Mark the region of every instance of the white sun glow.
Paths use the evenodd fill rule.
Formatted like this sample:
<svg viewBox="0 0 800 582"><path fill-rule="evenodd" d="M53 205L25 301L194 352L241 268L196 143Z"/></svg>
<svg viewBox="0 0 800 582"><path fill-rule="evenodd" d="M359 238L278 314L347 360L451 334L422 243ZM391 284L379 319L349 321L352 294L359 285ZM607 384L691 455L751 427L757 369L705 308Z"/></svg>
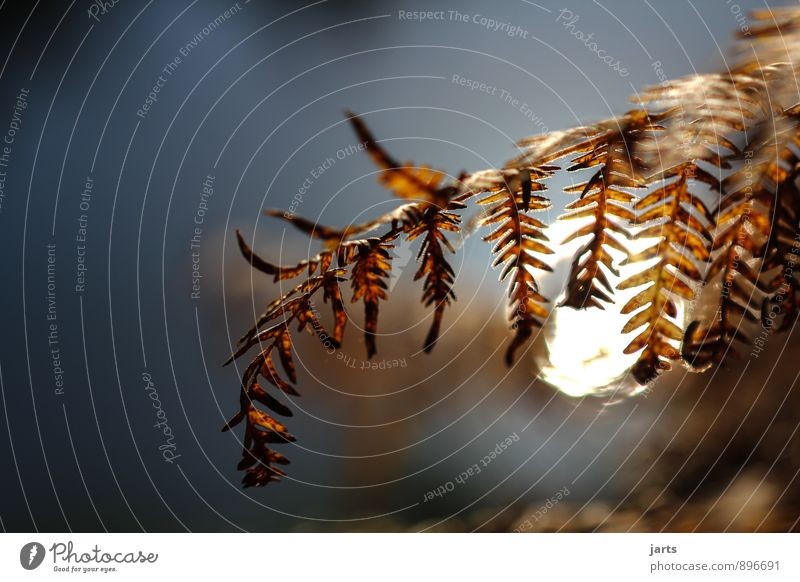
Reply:
<svg viewBox="0 0 800 582"><path fill-rule="evenodd" d="M595 308L577 310L569 308L554 309L544 330L544 335L547 354L544 358L538 357L537 363L540 370L540 378L569 396L576 397L591 395L597 396L634 395L646 389L635 381L628 372L638 357L638 353L628 355L623 353L624 349L644 328L622 336L621 331L632 314L622 315L619 310L630 298L643 288L625 291L615 291L616 304L608 304L604 310ZM564 269L568 270L575 248L575 244L560 250L556 260L560 262L560 267L554 275L564 274ZM608 277L614 286L621 280L652 265L651 261L633 266L620 267L620 278ZM573 226L558 221L547 231L551 240L562 240ZM637 252L659 242L653 238L630 242L629 247L632 252ZM675 321L681 328L685 324L686 308L685 302L677 299L678 316ZM563 295L554 302L557 306Z"/></svg>

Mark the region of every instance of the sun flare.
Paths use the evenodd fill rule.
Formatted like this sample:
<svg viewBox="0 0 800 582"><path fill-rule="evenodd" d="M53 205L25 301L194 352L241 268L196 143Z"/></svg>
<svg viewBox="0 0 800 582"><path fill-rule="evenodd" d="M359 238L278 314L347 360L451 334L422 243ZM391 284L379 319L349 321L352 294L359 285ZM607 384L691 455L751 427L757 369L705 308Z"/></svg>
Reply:
<svg viewBox="0 0 800 582"><path fill-rule="evenodd" d="M540 378L566 395L573 397L594 396L607 397L636 395L646 390L647 386L639 385L629 372L638 357L638 353L623 354L625 348L642 329L624 335L620 333L631 315L620 314L620 307L642 288L626 291L616 291L616 304L606 304L605 309L590 308L577 310L569 307L554 308L544 329L545 355L536 356L536 364L540 371ZM620 266L620 278L609 275L609 280L614 284L652 265L654 261L633 266ZM649 238L629 241L629 249L634 253L658 243L658 239ZM675 321L681 328L686 324L686 304L678 298L674 298L678 312ZM548 235L558 238L563 227L559 221L550 227ZM561 259L566 265L572 257L571 249L565 248ZM564 294L553 303L558 305Z"/></svg>

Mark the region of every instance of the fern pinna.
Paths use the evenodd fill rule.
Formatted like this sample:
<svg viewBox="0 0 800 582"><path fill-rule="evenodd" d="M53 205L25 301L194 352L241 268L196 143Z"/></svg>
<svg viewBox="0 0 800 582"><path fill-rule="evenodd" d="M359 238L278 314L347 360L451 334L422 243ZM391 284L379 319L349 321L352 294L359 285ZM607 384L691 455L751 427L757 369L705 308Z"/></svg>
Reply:
<svg viewBox="0 0 800 582"><path fill-rule="evenodd" d="M423 279L423 303L434 308L432 325L424 343L425 352L430 352L438 338L445 309L455 298L453 288L455 274L445 255L455 251L446 234L460 231L459 211L466 206L456 198L465 193L463 184L441 184L445 174L428 168L397 164L377 142L360 119L351 114L349 118L357 134L371 156L381 168L380 181L399 198L412 201L373 221L340 229L326 227L284 212L267 210L267 215L285 220L309 236L323 242L324 250L314 257L289 266L276 266L257 255L237 231L239 249L253 267L279 281L306 277L301 283L271 303L249 331L240 338L228 364L256 346L261 350L243 372L239 411L222 429L228 430L246 421L243 458L238 467L246 472L242 482L246 486L263 486L285 474L274 465L287 463L287 459L266 445L295 440L282 425L254 405L259 403L282 415L290 415L291 411L257 384L259 374L275 387L290 395L299 395L292 386L297 380L292 358L294 346L290 324L297 323L297 332L307 330L319 337L323 344L338 348L343 338L348 316L339 284L349 279L352 290L351 301L364 304L364 332L367 357L372 358L377 350L376 339L380 303L388 298L388 280L391 268L391 251L399 237L423 240L418 256L419 266L415 279ZM331 304L335 326L332 334L324 330L311 299L321 290L324 302ZM273 353L277 355L289 381L282 379L273 361ZM388 229L382 236L363 237L380 227Z"/></svg>
<svg viewBox="0 0 800 582"><path fill-rule="evenodd" d="M254 349L258 351L242 373L238 412L223 426L225 431L244 423L243 452L238 468L244 471L243 486L262 486L285 475L278 466L289 462L273 446L295 440L285 427L264 410L285 417L292 412L276 395L298 396L293 358L295 332L310 331L325 347L340 347L349 317L341 285L349 281L351 302L364 304L364 339L368 359L377 353L378 314L387 298L393 247L400 241L419 241L417 280L422 280L422 303L432 309L432 323L421 346L429 353L439 340L447 308L455 301L452 238L462 233L462 215L474 201L482 210L476 224L490 229L483 239L493 245L494 266L501 267L500 280L508 281L509 315L513 332L505 353L508 366L556 309L615 309L626 322L618 332L632 335L624 352L637 355L629 373L642 386L681 360L693 372L709 369L753 342L753 332L773 333L791 326L800 312L800 190L800 97L794 80L800 66L800 8L755 12L751 36L739 38L734 69L726 73L693 75L638 92L635 109L613 119L521 140L519 155L500 168L479 171L449 180L443 171L396 161L377 141L359 116L347 114L354 131L379 169L379 182L403 202L393 211L364 223L337 229L273 209L265 213L287 221L323 246L317 255L293 265L277 266L257 255L237 231L239 249L253 268L279 281L297 281L289 291L271 303L235 345L229 363ZM564 167L566 172L589 171L586 181L563 190L571 199L561 220L577 225L564 240L550 241L547 225L533 214L552 208L544 185ZM564 300L554 307L539 286L570 242L579 241L564 288ZM333 313L333 330L323 328L314 300L319 294ZM618 292L634 293L622 304ZM619 277L623 266L634 274ZM634 241L643 246L633 253Z"/></svg>
<svg viewBox="0 0 800 582"><path fill-rule="evenodd" d="M590 237L575 254L567 284L566 295L560 305L577 309L592 307L604 308L602 302L613 303L613 288L604 269L615 276L620 276L609 248L628 256L628 251L623 241L628 235L625 225L635 218L629 206L636 196L622 188L635 189L644 187L646 181L642 161L633 154L632 144L646 141L652 132L658 130L657 120L644 111L640 110L593 126L574 129L553 135L524 140L520 145L528 150L511 164L518 166L535 162L541 164L577 154L567 171L599 167L586 182L568 188L564 191L581 193L579 198L566 206L568 212L559 219L570 220L591 217L591 222L573 232L561 244L583 237Z"/></svg>
<svg viewBox="0 0 800 582"><path fill-rule="evenodd" d="M506 351L506 361L509 365L513 363L516 351L531 338L534 328L541 327L549 312L547 305L548 299L539 293L539 287L534 274L536 270L551 272L553 267L536 255L552 255L554 251L547 245L548 239L544 232L546 224L529 215L530 211L545 211L551 206L549 199L532 193L543 191L545 187L541 181L553 173L558 167L541 166L537 168L486 173L471 180L472 187L490 193L476 203L489 207L481 221L482 225L491 225L496 229L483 240L494 244L493 252L496 256L493 266L503 265L501 282L512 275L509 287L510 306L510 318L515 334Z"/></svg>
<svg viewBox="0 0 800 582"><path fill-rule="evenodd" d="M624 315L634 313L623 329L622 334L637 331L637 335L625 349L625 353L641 353L631 372L640 385L651 381L660 371L670 369L672 361L680 359L679 343L683 336L682 323L676 319L679 311L674 296L689 302L695 299L695 285L702 280L701 270L710 257L711 236L709 229L712 219L704 203L690 192L690 184L694 179L718 187L717 179L693 163L685 163L660 173L653 178L667 183L645 196L635 204L635 223L644 227L636 234L636 238L657 239L656 243L644 250L627 258L625 262L636 263L655 260L654 264L618 284L618 289L643 288L621 308Z"/></svg>

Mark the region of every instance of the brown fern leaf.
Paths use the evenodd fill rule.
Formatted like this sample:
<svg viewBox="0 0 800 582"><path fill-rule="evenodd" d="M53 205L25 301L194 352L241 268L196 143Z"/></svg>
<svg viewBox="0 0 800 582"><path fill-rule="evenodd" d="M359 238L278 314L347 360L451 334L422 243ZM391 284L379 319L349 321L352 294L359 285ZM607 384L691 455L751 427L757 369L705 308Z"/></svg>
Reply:
<svg viewBox="0 0 800 582"><path fill-rule="evenodd" d="M319 269L320 273L328 270L332 259L332 254L330 251L321 253L310 259L302 261L295 265L287 266L278 266L268 262L252 251L252 248L245 241L239 230L236 230L237 242L242 254L248 261L252 267L266 274L273 276L273 281L286 280L296 278L305 273L310 278Z"/></svg>
<svg viewBox="0 0 800 582"><path fill-rule="evenodd" d="M767 242L762 270L767 280L767 287L771 292L764 301L761 312L762 327L773 332L785 331L800 316L800 273L796 269L800 263L800 191L797 184L800 168L795 167L791 174L781 184L778 190L772 230Z"/></svg>
<svg viewBox="0 0 800 582"><path fill-rule="evenodd" d="M696 135L697 131L707 132L716 126L718 135L724 135L729 129L744 130L749 122L759 114L765 112L763 94L765 87L763 81L748 75L738 74L698 74L684 77L646 88L634 97L635 102L652 110L662 111L661 121L679 121L685 136ZM719 143L714 138L708 141L715 147ZM729 149L736 149L724 142ZM707 156L696 156L705 159Z"/></svg>
<svg viewBox="0 0 800 582"><path fill-rule="evenodd" d="M797 183L800 172L800 158L797 153L800 149L800 107L795 107L773 121L772 127L766 127L767 138L761 140L761 155L769 156L766 182L753 190L753 198L761 204L771 218L771 228L764 246L763 261L761 267L761 280L768 295L763 302L761 311L762 327L771 331L784 331L794 320L798 312L800 277L795 268L800 260L800 190ZM776 318L780 318L779 325L775 326Z"/></svg>
<svg viewBox="0 0 800 582"><path fill-rule="evenodd" d="M270 482L279 480L285 473L274 464L288 464L284 456L269 448L271 444L295 441L293 437L281 423L255 406L257 402L284 416L291 416L291 410L267 392L257 381L259 374L276 388L291 395L299 395L291 384L297 381L292 355L293 346L289 325L296 321L299 331L306 329L317 335L325 343L329 337L320 323L310 298L331 280L342 281L342 271L334 270L301 284L284 297L269 313L267 320L283 317L282 321L245 339L233 354L226 364L237 358L257 344L264 346L243 372L240 396L240 409L223 427L223 433L245 420L244 446L242 459L237 468L246 472L242 482L245 487L266 485ZM289 382L281 378L273 361L276 352Z"/></svg>
<svg viewBox="0 0 800 582"><path fill-rule="evenodd" d="M393 231L403 226L412 225L419 221L423 210L427 207L427 203L416 202L404 204L393 210L372 220L363 223L353 224L341 229L324 226L295 215L276 209L265 210L266 215L287 221L299 230L313 238L321 240L329 248L335 249L345 242L351 240L356 236L361 236L382 227L389 225Z"/></svg>
<svg viewBox="0 0 800 582"><path fill-rule="evenodd" d="M334 282L338 283L344 281L345 269L332 269L319 276L308 279L268 305L265 312L253 327L236 342L236 349L224 364L229 364L253 347L275 337L276 330L275 326L259 332L258 329L268 322L284 318L283 326L294 319L299 323L298 331L305 329L311 324L312 330L321 335L324 331L319 322L311 301L314 294Z"/></svg>
<svg viewBox="0 0 800 582"><path fill-rule="evenodd" d="M505 167L519 169L545 166L554 161L571 155L577 152L584 152L593 149L594 145L601 146L605 135L619 125L619 121L615 118L610 120L606 120L595 125L578 127L523 139L519 141L518 145L523 151L520 155L510 161Z"/></svg>
<svg viewBox="0 0 800 582"><path fill-rule="evenodd" d="M738 60L735 71L760 77L765 68L778 63L791 63L796 71L800 53L800 10L796 7L779 7L754 11L750 15L751 24L747 32L739 32Z"/></svg>
<svg viewBox="0 0 800 582"><path fill-rule="evenodd" d="M761 9L751 14L752 24L746 35L740 32L736 50L735 73L749 75L764 82L768 88L765 97L770 107L777 112L795 106L800 100L800 92L796 80L800 70L800 9L795 7Z"/></svg>
<svg viewBox="0 0 800 582"><path fill-rule="evenodd" d="M478 201L478 205L490 205L481 224L496 226L495 230L482 240L496 244L492 250L496 256L493 266L503 265L500 281L506 280L510 274L509 295L510 318L515 335L506 352L506 362L509 366L513 364L515 352L529 340L535 328L539 328L548 315L547 299L539 293L538 284L531 270L553 271L550 266L532 253L549 255L554 253L545 243L549 240L544 233L545 224L527 214L527 210L542 211L551 207L550 201L546 197L531 194L547 189L539 180L550 176L557 168L549 166L533 170L507 171L497 174L494 184L486 184L483 188L491 194Z"/></svg>
<svg viewBox="0 0 800 582"><path fill-rule="evenodd" d="M467 178L463 173L455 184L444 184L444 173L425 167L416 167L409 163L401 166L380 145L359 117L349 112L348 118L371 157L382 170L378 180L400 198L414 200L376 219L340 229L326 227L298 216L278 210L265 210L267 215L285 220L306 234L323 242L327 249L312 259L287 267L277 267L255 256L240 237L240 249L254 267L279 279L298 276L307 271L310 278L319 267L328 268L334 255L340 268L352 265L351 278L354 291L353 301L364 299L366 315L365 333L368 356L374 355L379 300L386 298L386 279L389 270L391 241L402 233L410 240L426 233L418 259L422 263L416 278L426 277L422 300L427 305L436 302L434 322L426 342L426 351L430 351L437 338L444 309L454 296L451 289L453 277L452 269L444 257L442 245L453 251L442 231L459 231L460 218L453 211L465 208L462 201L476 194L463 183ZM347 317L341 307L341 294L332 282L323 297L332 299L336 324L332 341L336 344L340 343ZM384 226L389 226L389 231L379 238L350 240L355 237ZM266 320L269 311L259 318L254 329L258 329ZM253 329L244 337L252 337Z"/></svg>
<svg viewBox="0 0 800 582"><path fill-rule="evenodd" d="M284 315L292 315L295 309L301 308L318 290L343 281L344 269L330 269L322 274L305 280L280 297L268 304L264 312L258 318L253 326L236 341L237 350L225 363L226 365L259 342L258 331L263 325Z"/></svg>
<svg viewBox="0 0 800 582"><path fill-rule="evenodd" d="M341 291L338 281L332 278L327 280L323 285L323 300L326 304L330 300L334 321L334 328L333 335L330 339L333 347L339 350L343 339L348 317L345 309Z"/></svg>
<svg viewBox="0 0 800 582"><path fill-rule="evenodd" d="M418 280L424 277L422 302L426 306L434 305L433 321L425 341L424 350L429 354L438 340L445 308L457 298L452 290L455 274L444 253L445 248L452 253L456 252L446 237L445 232L459 232L461 220L456 211L466 207L463 203L451 200L443 210L432 205L425 210L421 222L406 230L406 236L409 241L422 237L422 243L416 259L420 264L413 280Z"/></svg>
<svg viewBox="0 0 800 582"><path fill-rule="evenodd" d="M272 350L281 345L281 331L276 330L276 336L272 345L253 360L243 376L240 398L240 410L222 428L223 433L233 428L244 420L245 424L242 457L236 468L245 472L242 482L245 487L266 485L270 482L279 480L286 473L273 465L290 463L285 457L272 449L270 445L285 442L293 442L295 439L281 423L255 406L255 402L260 402L280 414L291 417L291 412L288 408L266 392L256 381L260 371L273 385L290 385L279 378L272 362Z"/></svg>
<svg viewBox="0 0 800 582"><path fill-rule="evenodd" d="M659 238L658 242L641 252L630 256L624 263L634 263L658 259L655 264L621 282L616 289L629 289L647 285L626 303L621 312L633 315L624 327L621 333L629 333L645 327L623 351L627 354L642 352L631 370L634 379L643 386L654 379L660 372L671 368L670 362L680 359L679 343L683 340L683 330L680 323L675 320L678 310L674 296L690 302L696 297L692 286L702 282L703 276L701 270L710 258L712 216L704 203L689 191L689 180L701 181L718 190L719 181L694 163L685 163L659 174L652 180L670 180L667 184L651 192L633 206L638 213L636 225L650 224L637 233L636 238Z"/></svg>
<svg viewBox="0 0 800 582"><path fill-rule="evenodd" d="M441 186L446 176L443 172L424 166L416 166L410 162L401 164L395 160L378 144L376 139L359 116L351 112L347 112L348 119L351 123L359 139L363 143L375 164L383 170L379 177L380 182L396 196L405 199L418 201L440 207L445 207L457 190L456 186Z"/></svg>
<svg viewBox="0 0 800 582"><path fill-rule="evenodd" d="M269 216L287 221L299 230L312 238L322 240L326 245L335 247L341 242L347 239L351 234L348 229L339 229L321 225L317 222L306 219L297 215L276 209L266 209L263 214Z"/></svg>
<svg viewBox="0 0 800 582"><path fill-rule="evenodd" d="M722 249L713 260L706 280L711 281L713 277L721 273L718 307L711 322L695 320L687 327L682 348L682 357L695 371L703 371L720 362L727 356L738 357L738 352L732 342L737 341L743 344L751 344L752 340L745 329L747 322L757 322L759 311L756 307L760 302L754 301L759 273L750 264L757 250L751 238L744 234L745 230L744 222L740 220L735 224L727 228L734 234L733 240L715 239L712 249L716 251Z"/></svg>
<svg viewBox="0 0 800 582"><path fill-rule="evenodd" d="M744 154L734 142L742 133L761 123L769 109L765 102L765 83L744 75L696 75L646 89L638 100L650 107L659 107L666 112L662 118L666 122L667 130L660 140L647 144L649 151L640 147L637 151L647 164L674 164L678 167L694 168L693 175L717 190L722 191L717 178L701 168L697 163L702 162L713 168L715 175L720 175L722 169L730 168L732 162L742 164ZM752 310L745 309L747 290L734 274L735 269L729 271L723 286L722 299L713 322L704 325L694 321L687 329L682 346L682 357L695 367L704 368L727 351L738 327L732 320L743 312L748 319L752 317ZM644 350L633 372L644 378L659 371L655 364L668 364L668 359L676 359L671 347L665 349L671 357L656 361L651 350ZM703 281L708 281L727 264L746 270L748 265L740 259L735 247L730 247L729 253L719 252ZM715 253L726 246L725 235L716 239L713 248ZM683 224L702 234L705 223L695 219L695 224ZM695 207L702 217L709 218L705 208L696 197ZM725 222L728 216L715 213L713 223ZM733 205L739 195L735 195L723 204ZM698 282L693 270L687 281ZM734 227L728 234L732 236L740 231Z"/></svg>
<svg viewBox="0 0 800 582"><path fill-rule="evenodd" d="M397 215L398 226L394 226L390 232L380 239L361 239L349 241L339 241L336 246L296 265L286 266L276 266L256 255L246 243L240 233L236 231L238 243L243 255L256 269L273 276L275 281L291 279L304 274L309 278L268 305L264 313L258 317L255 324L238 340L236 345L241 348L248 349L254 344L247 342L256 340L257 330L267 322L275 318L299 299L292 297L299 293L306 293L312 288L314 293L319 288L323 289L323 300L326 304L330 300L334 321L333 335L328 339L335 348L340 348L347 321L347 316L339 284L346 268L358 262L363 255L361 249L372 245L375 240L383 240L391 248L388 242L394 239L403 227L413 226L416 222L417 210L409 211ZM369 307L369 321L371 325L378 312L373 313L373 307ZM336 274L336 277L319 275L313 276L316 272ZM374 334L367 342L374 350ZM335 258L338 270L330 270L331 265Z"/></svg>
<svg viewBox="0 0 800 582"><path fill-rule="evenodd" d="M785 37L796 33L800 34L800 10L796 7L775 7L773 8L754 11L750 13L750 19L753 23L749 28L750 35L740 32L739 37L744 38ZM778 62L777 58L771 62Z"/></svg>
<svg viewBox="0 0 800 582"><path fill-rule="evenodd" d="M411 162L401 164L394 160L380 145L360 117L351 112L347 112L347 117L360 141L378 167L382 169L378 181L399 198L414 201L402 205L396 209L377 218L361 224L352 224L340 229L322 226L315 222L278 209L267 209L264 214L287 221L301 231L313 238L321 240L329 248L336 248L343 242L390 224L392 231L411 227L420 222L424 210L430 206L443 207L464 189L460 184L444 184L445 174L438 170L434 170L426 166L416 166Z"/></svg>
<svg viewBox="0 0 800 582"><path fill-rule="evenodd" d="M765 85L762 81L743 75L727 75L705 74L686 77L648 88L636 97L636 101L649 109L662 111L659 118L666 126L666 131L658 139L636 144L636 153L651 167L670 168L686 162L697 161L706 162L718 168L730 168L730 158L741 157L741 153L732 136L737 136L763 119L769 108L765 101Z"/></svg>
<svg viewBox="0 0 800 582"><path fill-rule="evenodd" d="M379 238L371 238L358 244L355 259L351 273L351 282L353 291L352 302L362 300L365 306L365 341L367 349L367 356L370 360L376 352L376 345L375 336L377 328L379 301L388 299L386 291L388 287L386 281L389 277L392 257L390 251L393 247L392 241L398 235L394 234L389 237Z"/></svg>
<svg viewBox="0 0 800 582"><path fill-rule="evenodd" d="M749 344L753 342L747 332L748 322L759 322L766 303L775 291L776 281L768 276L782 260L780 247L774 246L776 253L769 253L770 241L775 246L778 240L773 235L773 218L779 207L777 197L789 187L782 187L792 175L799 162L794 149L798 144L797 126L775 130L783 124L770 119L757 127L753 137L743 151L741 168L723 180L724 197L714 213L718 229L712 249L716 253L706 277L708 283L718 276L721 280L721 290L717 315L712 323L693 322L687 330L683 348L683 358L695 368L702 370L719 363L728 355L738 356L732 341ZM797 203L787 199L785 203L792 205Z"/></svg>
<svg viewBox="0 0 800 582"><path fill-rule="evenodd" d="M616 125L602 124L603 131L583 142L572 146L568 150L579 154L567 171L601 166L587 182L565 189L566 192L581 192L580 197L565 207L569 211L558 219L569 220L591 217L592 222L578 229L565 239L562 244L587 236L591 236L575 254L568 281L565 298L560 305L580 309L594 307L604 309L602 302L613 302L613 290L605 270L618 277L619 273L609 249L615 249L626 257L630 254L621 239L629 238L625 225L636 218L629 206L635 200L635 196L619 188L642 188L646 186L645 167L633 154L632 146L634 142L647 140L652 132L659 129L658 119L649 115L643 109L629 113L617 120Z"/></svg>

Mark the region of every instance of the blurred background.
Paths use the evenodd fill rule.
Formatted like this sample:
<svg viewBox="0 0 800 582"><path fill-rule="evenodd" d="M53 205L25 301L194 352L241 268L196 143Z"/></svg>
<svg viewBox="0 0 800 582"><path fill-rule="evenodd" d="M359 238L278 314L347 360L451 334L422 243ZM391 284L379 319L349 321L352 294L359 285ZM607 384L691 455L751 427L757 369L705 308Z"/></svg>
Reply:
<svg viewBox="0 0 800 582"><path fill-rule="evenodd" d="M420 305L421 287L413 281L415 245L397 248L390 301L382 308L376 370L366 366L359 305L355 307L342 350L329 355L311 336L298 342L299 397L285 399L295 414L285 422L298 442L276 447L292 461L287 479L263 489L242 489L238 471L241 431L219 432L237 407L240 366L221 367L233 343L282 288L251 269L235 247L235 228L269 261L289 263L308 257L317 247L261 210L276 207L337 227L376 216L398 205L379 185L342 112L358 111L396 158L429 164L453 174L502 165L522 137L596 121L628 110L630 94L668 78L725 68L734 32L747 29L747 12L766 5L755 0L665 1L478 2L193 0L176 2L0 2L0 145L3 345L0 351L0 526L7 531L326 531L797 530L798 341L795 333L771 338L761 355L698 377L678 368L635 399L569 398L536 378L540 338L512 369L505 369L506 294L479 234L464 238L455 259L458 301L446 314L443 335L431 356L420 352L431 314ZM596 323L582 330L587 342L617 332L615 328ZM570 198L553 182L551 223Z"/></svg>

